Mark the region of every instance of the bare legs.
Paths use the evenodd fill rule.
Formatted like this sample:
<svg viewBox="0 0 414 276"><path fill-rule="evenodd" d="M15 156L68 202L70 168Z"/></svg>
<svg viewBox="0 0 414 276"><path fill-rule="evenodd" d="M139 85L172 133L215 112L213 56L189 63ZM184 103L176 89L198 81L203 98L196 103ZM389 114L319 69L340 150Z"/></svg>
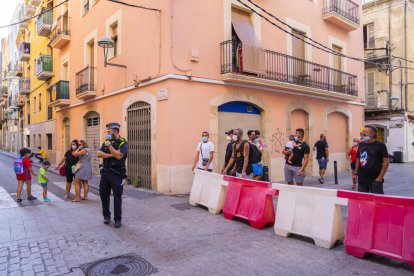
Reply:
<svg viewBox="0 0 414 276"><path fill-rule="evenodd" d="M71 201L74 202L80 202L80 198L81 186L81 180L75 177L74 183L75 185L75 198Z"/></svg>
<svg viewBox="0 0 414 276"><path fill-rule="evenodd" d="M19 180L18 181L17 194L17 198L18 200L21 199L21 194L23 183L23 181Z"/></svg>
<svg viewBox="0 0 414 276"><path fill-rule="evenodd" d="M66 185L66 198L70 199L70 193L72 184L71 182L67 182Z"/></svg>
<svg viewBox="0 0 414 276"><path fill-rule="evenodd" d="M84 200L88 200L88 196L89 188L88 182L87 180L83 180L82 183L83 188L84 192L84 195L82 199Z"/></svg>

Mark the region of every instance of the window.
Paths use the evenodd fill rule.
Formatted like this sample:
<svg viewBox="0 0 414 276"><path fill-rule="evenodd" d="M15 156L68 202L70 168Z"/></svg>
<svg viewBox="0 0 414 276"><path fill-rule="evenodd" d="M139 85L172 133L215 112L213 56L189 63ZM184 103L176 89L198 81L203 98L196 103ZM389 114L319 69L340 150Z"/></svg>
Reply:
<svg viewBox="0 0 414 276"><path fill-rule="evenodd" d="M39 94L38 109L39 112L41 112L42 105L41 104L42 100L41 102L41 96L42 96L40 92Z"/></svg>
<svg viewBox="0 0 414 276"><path fill-rule="evenodd" d="M292 30L292 34L293 32L294 36L292 36L292 54L294 58L300 59L293 62L293 72L295 76L299 80L303 80L307 77L306 72L306 63L304 62L305 58L305 42L303 41L305 38L306 33L293 29Z"/></svg>
<svg viewBox="0 0 414 276"><path fill-rule="evenodd" d="M376 108L377 106L377 98L375 94L375 72L367 72L366 75L366 103L367 107Z"/></svg>
<svg viewBox="0 0 414 276"><path fill-rule="evenodd" d="M61 79L64 80L68 81L69 79L68 63L68 62L66 59L62 64L62 72Z"/></svg>
<svg viewBox="0 0 414 276"><path fill-rule="evenodd" d="M47 136L47 148L48 150L52 150L53 149L52 140L52 134L46 134Z"/></svg>
<svg viewBox="0 0 414 276"><path fill-rule="evenodd" d="M90 5L89 1L90 2L89 0L84 0L80 3L83 3L83 8L82 6L83 11L83 15L84 15L89 12Z"/></svg>
<svg viewBox="0 0 414 276"><path fill-rule="evenodd" d="M333 68L339 71L343 70L342 69L342 57L337 55L334 55L333 60ZM342 80L341 79L342 75L341 72L334 71L334 84L338 86L342 84ZM342 54L343 50L341 47L334 45L332 45L332 50L338 53Z"/></svg>
<svg viewBox="0 0 414 276"><path fill-rule="evenodd" d="M33 135L33 146L37 145L36 144L36 135Z"/></svg>
<svg viewBox="0 0 414 276"><path fill-rule="evenodd" d="M118 55L119 42L118 41L118 22L116 22L110 26L111 34L111 39L112 39L114 43L114 47L112 49L112 57L114 57Z"/></svg>
<svg viewBox="0 0 414 276"><path fill-rule="evenodd" d="M30 147L30 135L27 135L26 137L26 141L27 147Z"/></svg>
<svg viewBox="0 0 414 276"><path fill-rule="evenodd" d="M41 134L38 134L38 146L40 146L41 148L42 143L41 138Z"/></svg>
<svg viewBox="0 0 414 276"><path fill-rule="evenodd" d="M374 48L375 46L375 40L374 25L372 22L371 24L365 25L363 27L364 48L366 49L369 48Z"/></svg>
<svg viewBox="0 0 414 276"><path fill-rule="evenodd" d="M88 118L87 121L87 126L99 126L100 122L100 118L98 117L94 117L92 118Z"/></svg>
<svg viewBox="0 0 414 276"><path fill-rule="evenodd" d="M36 113L36 105L37 101L36 103L37 99L35 95L33 102L34 102L33 109L33 113Z"/></svg>

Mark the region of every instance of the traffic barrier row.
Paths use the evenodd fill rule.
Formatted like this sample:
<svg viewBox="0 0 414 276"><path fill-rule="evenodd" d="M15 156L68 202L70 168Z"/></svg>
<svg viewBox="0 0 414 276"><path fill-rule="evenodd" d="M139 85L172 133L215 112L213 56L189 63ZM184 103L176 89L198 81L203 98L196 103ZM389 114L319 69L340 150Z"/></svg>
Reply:
<svg viewBox="0 0 414 276"><path fill-rule="evenodd" d="M341 206L349 205L344 244L347 254L362 258L366 253L370 253L405 262L414 270L414 198L378 195L338 190L296 186L236 178L200 171L196 171L189 202L194 205L200 204L206 206L210 212L217 214L222 210L225 218L230 219L237 217L248 221L252 227L259 229L273 225L276 234L286 237L290 234L296 234L312 238L317 246L332 248L336 242L344 239L344 232L342 220ZM277 209L275 213L272 196L278 196Z"/></svg>

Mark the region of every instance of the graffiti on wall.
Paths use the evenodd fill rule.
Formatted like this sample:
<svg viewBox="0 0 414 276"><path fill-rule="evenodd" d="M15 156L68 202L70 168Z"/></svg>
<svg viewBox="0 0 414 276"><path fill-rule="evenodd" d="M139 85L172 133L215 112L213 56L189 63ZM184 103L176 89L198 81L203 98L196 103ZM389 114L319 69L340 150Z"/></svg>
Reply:
<svg viewBox="0 0 414 276"><path fill-rule="evenodd" d="M279 127L274 134L273 133L270 140L271 144L271 153L282 153L283 149L284 149L285 139L285 133L279 130Z"/></svg>

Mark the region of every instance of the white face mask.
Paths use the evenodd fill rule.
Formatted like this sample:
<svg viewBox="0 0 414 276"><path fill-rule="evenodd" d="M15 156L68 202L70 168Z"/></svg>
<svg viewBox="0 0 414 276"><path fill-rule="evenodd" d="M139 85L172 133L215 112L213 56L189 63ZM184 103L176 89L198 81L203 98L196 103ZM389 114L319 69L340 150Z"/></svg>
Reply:
<svg viewBox="0 0 414 276"><path fill-rule="evenodd" d="M238 139L237 135L233 135L232 138L232 140L236 142Z"/></svg>
<svg viewBox="0 0 414 276"><path fill-rule="evenodd" d="M76 150L77 148L77 146L75 145L73 145L71 146L72 150Z"/></svg>
<svg viewBox="0 0 414 276"><path fill-rule="evenodd" d="M226 136L226 140L228 141L232 141L232 137L230 136Z"/></svg>
<svg viewBox="0 0 414 276"><path fill-rule="evenodd" d="M358 145L358 142L353 142L353 145L356 146Z"/></svg>

